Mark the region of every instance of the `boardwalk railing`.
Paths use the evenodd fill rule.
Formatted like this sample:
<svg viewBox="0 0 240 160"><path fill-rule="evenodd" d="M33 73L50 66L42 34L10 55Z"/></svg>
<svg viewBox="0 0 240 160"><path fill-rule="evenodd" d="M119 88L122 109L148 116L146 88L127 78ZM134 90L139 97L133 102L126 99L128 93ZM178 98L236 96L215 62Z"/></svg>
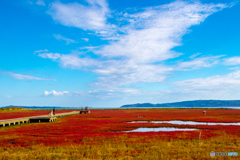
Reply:
<svg viewBox="0 0 240 160"><path fill-rule="evenodd" d="M13 125L24 123L45 122L52 122L57 120L57 117L62 117L74 115L81 113L78 111L74 111L72 112L60 113L53 116L52 117L48 115L44 115L29 117L18 118L12 119L0 120L0 127L10 126Z"/></svg>

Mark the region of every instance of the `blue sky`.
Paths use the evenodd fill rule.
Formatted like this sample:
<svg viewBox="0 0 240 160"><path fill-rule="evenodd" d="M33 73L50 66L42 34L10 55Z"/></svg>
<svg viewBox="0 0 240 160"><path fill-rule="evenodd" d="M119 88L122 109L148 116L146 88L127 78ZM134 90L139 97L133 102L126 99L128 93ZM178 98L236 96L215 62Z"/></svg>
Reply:
<svg viewBox="0 0 240 160"><path fill-rule="evenodd" d="M183 101L188 100L211 99L228 100L239 99L240 93L240 5L238 1L220 0L198 0L177 1L167 0L163 1L151 0L124 0L120 1L110 0L27 0L10 0L1 2L0 11L0 44L1 48L0 57L0 106L13 105L78 107L82 106L101 107L118 107L125 104L142 103L161 103Z"/></svg>

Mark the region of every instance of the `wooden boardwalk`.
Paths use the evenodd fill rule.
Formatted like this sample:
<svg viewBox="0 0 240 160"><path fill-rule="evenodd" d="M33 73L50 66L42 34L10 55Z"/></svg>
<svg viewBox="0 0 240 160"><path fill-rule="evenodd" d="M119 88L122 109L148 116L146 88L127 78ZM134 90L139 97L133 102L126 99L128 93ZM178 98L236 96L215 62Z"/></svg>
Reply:
<svg viewBox="0 0 240 160"><path fill-rule="evenodd" d="M62 117L74 115L81 113L78 111L72 111L74 112L70 112L55 114L55 115L51 117L48 115L44 115L29 117L18 118L12 119L0 120L0 127L2 127L14 125L24 123L34 123L39 122L37 123L44 122L52 122L56 121L58 117Z"/></svg>

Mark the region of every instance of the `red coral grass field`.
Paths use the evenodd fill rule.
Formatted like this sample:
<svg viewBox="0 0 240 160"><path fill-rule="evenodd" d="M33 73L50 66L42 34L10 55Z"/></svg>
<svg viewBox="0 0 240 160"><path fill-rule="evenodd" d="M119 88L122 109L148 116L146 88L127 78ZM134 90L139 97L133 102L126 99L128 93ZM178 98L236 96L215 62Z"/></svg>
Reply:
<svg viewBox="0 0 240 160"><path fill-rule="evenodd" d="M214 159L219 157L210 157L210 151L221 152L238 152L240 155L240 126L234 125L181 125L166 123L126 123L134 121L164 121L175 120L205 122L219 122L230 123L240 122L240 110L222 109L207 109L207 115L204 116L201 109L114 109L110 110L91 110L91 114L82 114L60 118L56 122L48 123L36 123L17 125L13 127L4 127L0 128L0 158L3 159ZM161 127L190 128L198 130L192 131L176 131L144 132L125 132L140 128L158 128ZM9 113L8 116L4 113L0 113L1 118L11 117L12 118L23 116L29 116L46 114L47 111L22 111L24 112ZM58 113L67 111L56 111ZM230 157L220 157L222 158L228 158ZM233 158L239 158L235 156Z"/></svg>

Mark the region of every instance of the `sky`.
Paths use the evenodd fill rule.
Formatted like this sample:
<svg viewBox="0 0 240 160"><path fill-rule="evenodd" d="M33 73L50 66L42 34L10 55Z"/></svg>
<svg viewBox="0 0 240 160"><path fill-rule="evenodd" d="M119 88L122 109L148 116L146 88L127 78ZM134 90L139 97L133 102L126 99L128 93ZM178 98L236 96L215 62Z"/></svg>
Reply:
<svg viewBox="0 0 240 160"><path fill-rule="evenodd" d="M240 2L233 0L147 0L55 0L8 0L1 2L0 11L0 106L16 105L21 106L51 106L74 107L86 106L93 107L119 107L126 104L145 103L164 103L193 100L240 100Z"/></svg>

